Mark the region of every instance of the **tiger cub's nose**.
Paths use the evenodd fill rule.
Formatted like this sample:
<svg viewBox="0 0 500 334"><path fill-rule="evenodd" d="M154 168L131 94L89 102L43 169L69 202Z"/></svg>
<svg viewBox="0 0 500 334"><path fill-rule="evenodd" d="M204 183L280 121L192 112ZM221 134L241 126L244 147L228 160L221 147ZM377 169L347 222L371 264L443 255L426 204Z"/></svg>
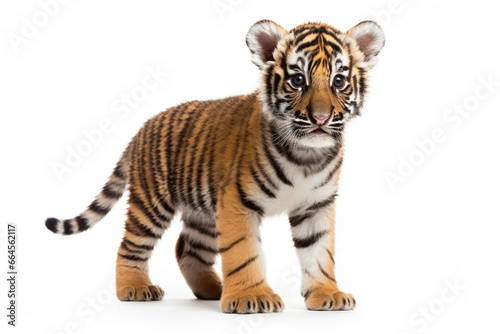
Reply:
<svg viewBox="0 0 500 334"><path fill-rule="evenodd" d="M325 115L327 116L322 115L318 115L318 116L313 115L313 117L318 125L322 125L327 121L330 116L331 115Z"/></svg>

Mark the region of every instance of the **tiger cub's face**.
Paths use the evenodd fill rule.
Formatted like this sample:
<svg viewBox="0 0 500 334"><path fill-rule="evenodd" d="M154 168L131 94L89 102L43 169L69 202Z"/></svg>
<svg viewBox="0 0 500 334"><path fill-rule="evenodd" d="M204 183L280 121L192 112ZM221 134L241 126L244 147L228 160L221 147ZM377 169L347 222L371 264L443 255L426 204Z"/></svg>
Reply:
<svg viewBox="0 0 500 334"><path fill-rule="evenodd" d="M377 63L377 55L382 48L385 40L382 30L376 23L369 21L362 22L344 33L328 25L311 23L299 26L289 31L271 21L260 21L251 28L247 36L247 44L252 53L252 61L262 70L262 82L259 95L264 107L264 113L281 139L299 147L326 147L335 145L340 137L346 122L354 116L358 115L362 105L367 82L367 72Z"/></svg>

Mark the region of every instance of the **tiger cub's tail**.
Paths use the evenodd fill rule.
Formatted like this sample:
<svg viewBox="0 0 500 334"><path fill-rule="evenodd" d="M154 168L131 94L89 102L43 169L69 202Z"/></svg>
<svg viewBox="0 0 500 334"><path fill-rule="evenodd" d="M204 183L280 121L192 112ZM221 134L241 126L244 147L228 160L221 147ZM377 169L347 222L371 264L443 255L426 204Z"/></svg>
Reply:
<svg viewBox="0 0 500 334"><path fill-rule="evenodd" d="M57 234L70 235L79 233L89 229L99 222L113 207L122 196L126 189L128 182L129 156L130 146L124 153L115 168L113 172L99 194L95 198L85 211L76 217L71 219L62 220L55 218L48 218L45 222L46 227L51 231Z"/></svg>

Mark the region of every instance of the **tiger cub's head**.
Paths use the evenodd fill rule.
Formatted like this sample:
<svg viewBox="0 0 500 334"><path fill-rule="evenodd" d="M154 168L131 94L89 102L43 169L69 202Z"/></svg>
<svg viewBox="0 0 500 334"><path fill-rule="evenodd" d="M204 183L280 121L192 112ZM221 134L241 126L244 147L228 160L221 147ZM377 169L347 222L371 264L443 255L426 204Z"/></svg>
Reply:
<svg viewBox="0 0 500 334"><path fill-rule="evenodd" d="M384 45L385 39L381 27L372 21L362 22L344 33L326 24L311 23L302 25L288 31L272 21L264 20L253 25L247 36L246 42L252 54L252 61L262 70L262 83L260 89L260 98L263 104L264 113L272 126L282 139L300 147L326 147L335 145L340 137L346 122L354 116L359 115L367 85L367 72L377 63L377 56Z"/></svg>

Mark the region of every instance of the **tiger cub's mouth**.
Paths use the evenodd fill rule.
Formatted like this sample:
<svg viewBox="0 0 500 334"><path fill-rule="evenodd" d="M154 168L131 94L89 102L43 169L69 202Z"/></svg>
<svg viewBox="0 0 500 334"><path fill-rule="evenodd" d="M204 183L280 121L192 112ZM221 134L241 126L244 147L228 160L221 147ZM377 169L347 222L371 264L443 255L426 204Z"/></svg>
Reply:
<svg viewBox="0 0 500 334"><path fill-rule="evenodd" d="M311 133L314 134L319 135L323 134L327 134L323 129L319 128L317 129L312 131Z"/></svg>
<svg viewBox="0 0 500 334"><path fill-rule="evenodd" d="M333 122L327 125L326 127L334 132L340 132L343 130L344 126L344 122L340 121L336 121L338 122ZM319 127L314 130L310 131L309 134L318 135L329 134L329 132L323 127Z"/></svg>

